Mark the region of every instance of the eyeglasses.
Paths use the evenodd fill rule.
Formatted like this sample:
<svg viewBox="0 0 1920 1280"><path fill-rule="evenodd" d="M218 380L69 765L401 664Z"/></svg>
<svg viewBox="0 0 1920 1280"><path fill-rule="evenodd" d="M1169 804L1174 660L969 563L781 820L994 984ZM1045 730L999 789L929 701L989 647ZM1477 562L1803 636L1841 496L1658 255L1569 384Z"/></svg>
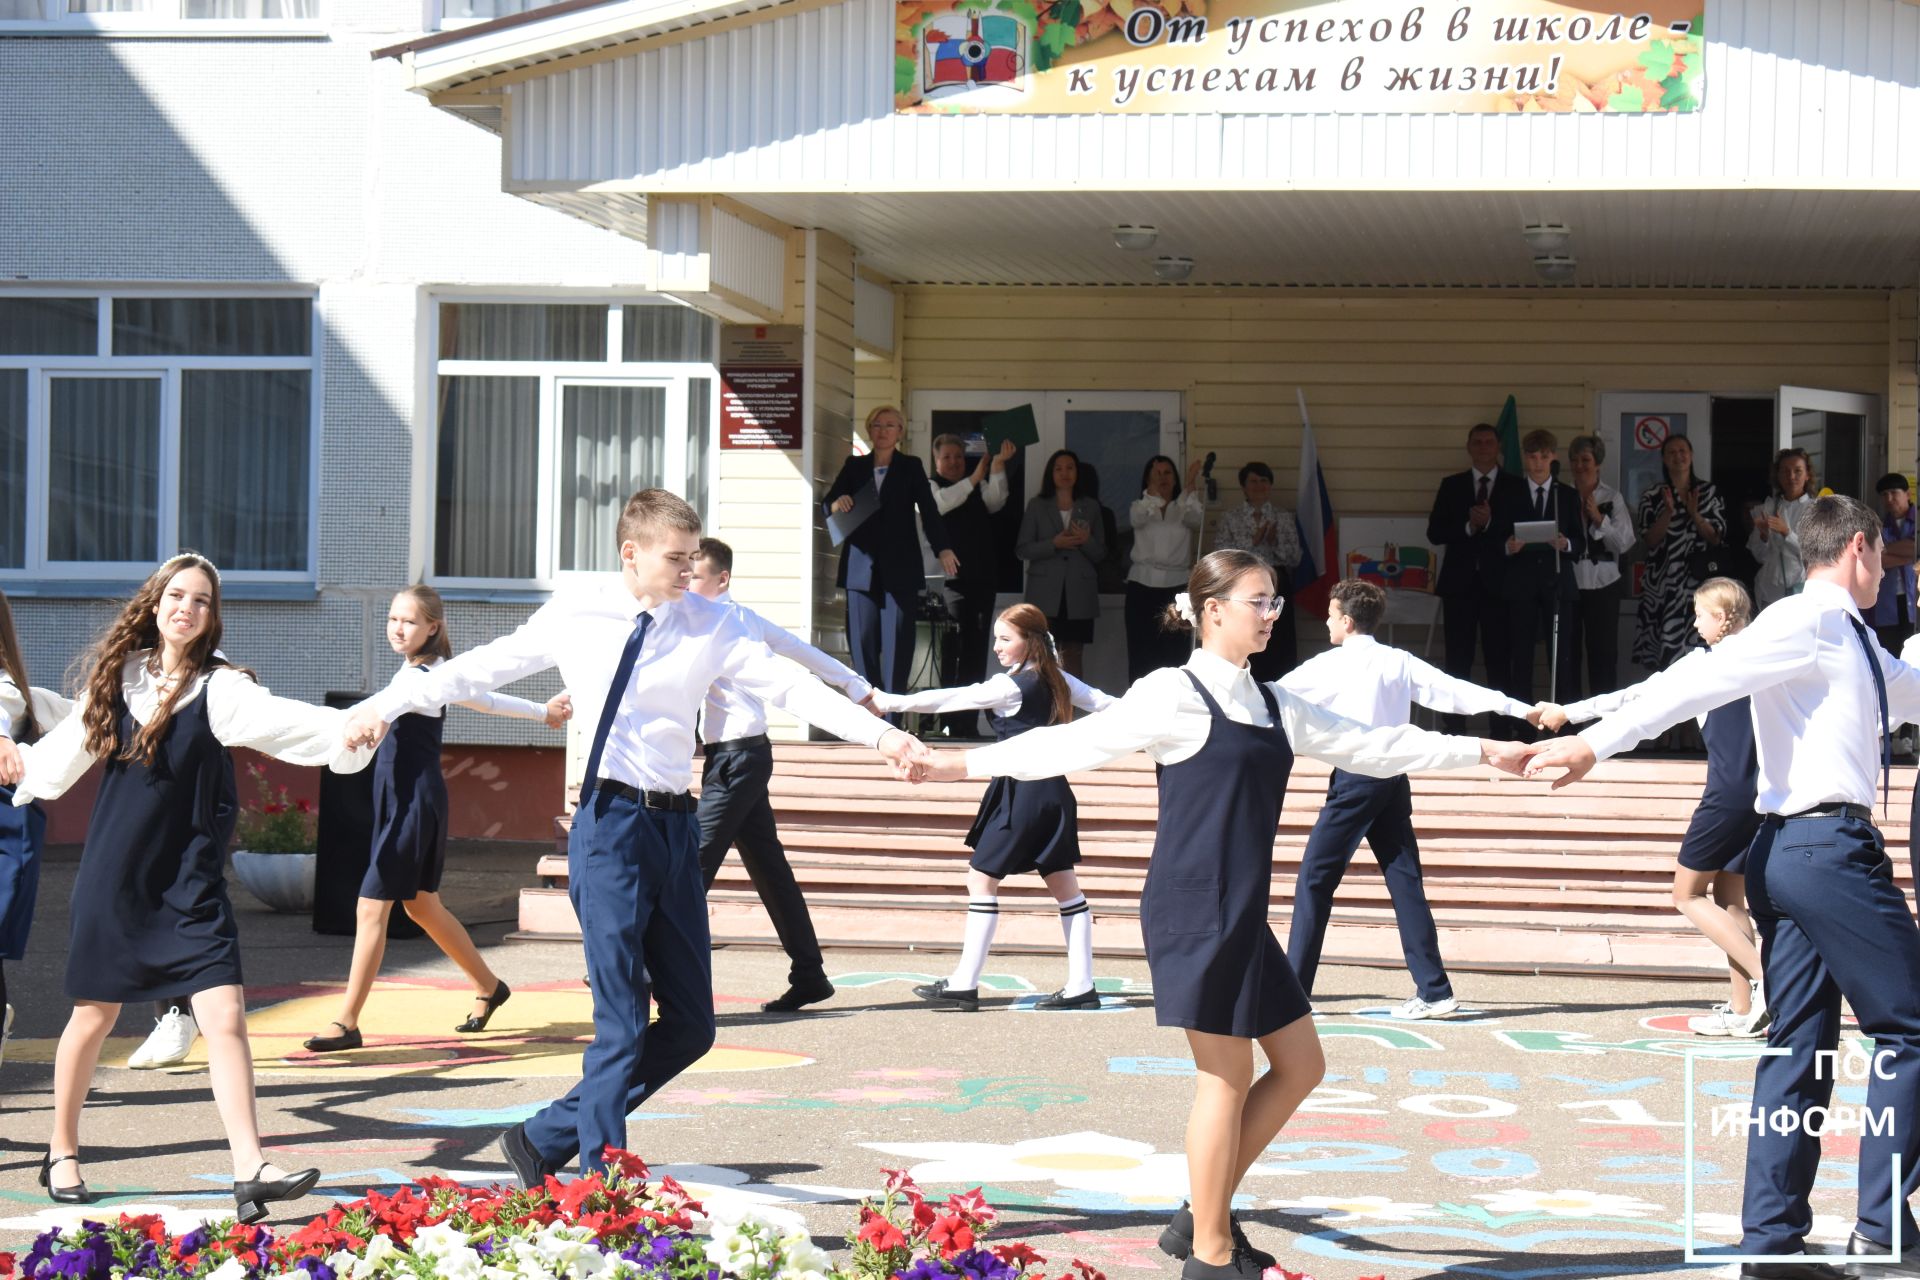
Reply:
<svg viewBox="0 0 1920 1280"><path fill-rule="evenodd" d="M1266 616L1278 616L1284 607L1285 599L1274 594L1265 596L1247 597L1228 596L1223 598L1247 604L1259 614Z"/></svg>

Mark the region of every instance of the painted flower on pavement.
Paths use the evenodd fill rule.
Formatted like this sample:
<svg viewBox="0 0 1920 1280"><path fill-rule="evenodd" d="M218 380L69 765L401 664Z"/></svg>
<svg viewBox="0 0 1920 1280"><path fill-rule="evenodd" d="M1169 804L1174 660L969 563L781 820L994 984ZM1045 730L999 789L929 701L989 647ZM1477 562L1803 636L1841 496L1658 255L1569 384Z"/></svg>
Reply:
<svg viewBox="0 0 1920 1280"><path fill-rule="evenodd" d="M1437 1216L1432 1206L1427 1204L1395 1201L1384 1195L1341 1196L1309 1196L1274 1202L1277 1208L1315 1218L1323 1222L1339 1222L1364 1219L1391 1221L1406 1221Z"/></svg>
<svg viewBox="0 0 1920 1280"><path fill-rule="evenodd" d="M1663 1206L1624 1195L1564 1189L1549 1192L1514 1189L1473 1197L1485 1202L1490 1213L1502 1216L1527 1213L1541 1213L1557 1217L1616 1217L1637 1218L1664 1211Z"/></svg>
<svg viewBox="0 0 1920 1280"><path fill-rule="evenodd" d="M869 1087L843 1088L814 1095L821 1099L845 1103L891 1103L936 1101L947 1095L943 1091L930 1088L896 1087Z"/></svg>
<svg viewBox="0 0 1920 1280"><path fill-rule="evenodd" d="M664 1095L663 1101L678 1105L753 1104L774 1100L783 1095L761 1090L716 1088L709 1089L686 1088L673 1090Z"/></svg>
<svg viewBox="0 0 1920 1280"><path fill-rule="evenodd" d="M1739 1240L1745 1231L1738 1214L1701 1212L1694 1215L1694 1232L1696 1239L1713 1240ZM1854 1228L1854 1219L1816 1213L1807 1236L1808 1240L1839 1242L1845 1242Z"/></svg>
<svg viewBox="0 0 1920 1280"><path fill-rule="evenodd" d="M909 1170L921 1185L1014 1186L1037 1182L1091 1194L1109 1208L1174 1208L1189 1192L1184 1153L1156 1151L1150 1144L1089 1131L1010 1143L935 1142L898 1144L868 1143L870 1149L921 1161ZM1250 1172L1260 1175L1271 1171L1256 1165Z"/></svg>
<svg viewBox="0 0 1920 1280"><path fill-rule="evenodd" d="M857 1079L902 1080L942 1080L959 1078L960 1073L953 1070L929 1067L886 1067L882 1068L858 1070L851 1074Z"/></svg>

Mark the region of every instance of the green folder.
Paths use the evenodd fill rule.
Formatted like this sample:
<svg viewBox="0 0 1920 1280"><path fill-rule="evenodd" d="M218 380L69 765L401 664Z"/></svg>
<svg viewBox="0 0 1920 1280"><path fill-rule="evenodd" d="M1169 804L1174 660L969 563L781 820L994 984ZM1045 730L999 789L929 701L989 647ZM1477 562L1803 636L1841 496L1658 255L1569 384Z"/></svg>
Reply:
<svg viewBox="0 0 1920 1280"><path fill-rule="evenodd" d="M1033 407L1029 404L987 415L979 423L989 454L996 452L1002 440L1010 440L1020 447L1035 445L1040 442Z"/></svg>

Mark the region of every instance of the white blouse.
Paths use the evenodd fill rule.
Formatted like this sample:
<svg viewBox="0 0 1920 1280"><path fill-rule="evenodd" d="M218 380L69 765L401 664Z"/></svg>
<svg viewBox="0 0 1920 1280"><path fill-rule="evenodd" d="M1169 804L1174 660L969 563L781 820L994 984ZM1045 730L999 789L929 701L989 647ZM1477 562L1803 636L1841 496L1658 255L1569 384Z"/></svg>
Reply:
<svg viewBox="0 0 1920 1280"><path fill-rule="evenodd" d="M1128 580L1150 587L1162 589L1185 585L1192 570L1195 535L1203 523L1204 509L1198 489L1190 489L1169 503L1154 494L1145 493L1131 504L1130 518L1135 534Z"/></svg>
<svg viewBox="0 0 1920 1280"><path fill-rule="evenodd" d="M0 736L16 738L24 731L27 697L31 696L37 728L41 736L47 734L71 713L74 703L55 692L35 686L30 688L28 695L23 695L8 675L0 671L0 732Z"/></svg>
<svg viewBox="0 0 1920 1280"><path fill-rule="evenodd" d="M196 678L174 709L176 714L204 692L209 723L216 739L228 747L248 747L290 764L328 767L339 773L359 772L374 758L372 749L342 749L347 712L276 696L237 669L221 666ZM84 696L69 716L39 742L18 747L25 761L25 777L15 790L14 805L59 797L84 775L96 759L85 746ZM148 668L149 650L130 655L123 670L122 694L134 720L145 725L163 700L158 678Z"/></svg>
<svg viewBox="0 0 1920 1280"><path fill-rule="evenodd" d="M1099 767L1141 749L1160 764L1175 764L1194 756L1204 745L1211 729L1211 713L1185 673L1196 675L1230 720L1265 727L1272 723L1249 669L1197 648L1183 668L1161 668L1142 678L1107 710L1068 723L1030 731L1009 740L966 752L966 767L969 777L1042 778ZM1280 712L1281 725L1294 751L1353 772L1381 778L1419 770L1465 768L1480 762L1480 740L1404 726L1373 729L1312 704L1276 684L1268 684Z"/></svg>
<svg viewBox="0 0 1920 1280"><path fill-rule="evenodd" d="M489 691L480 693L470 699L453 704L480 712L508 717L545 721L547 713L546 705L508 694ZM443 660L436 656L424 663L404 663L390 680L388 688L404 688L407 681L419 679L420 675L439 666ZM444 707L413 713L436 717L444 716Z"/></svg>
<svg viewBox="0 0 1920 1280"><path fill-rule="evenodd" d="M982 682L966 686L895 693L874 689L872 695L874 706L884 714L908 712L936 713L982 710L1006 715L1016 711L1023 701L1022 691L1011 673L1003 672ZM1115 704L1117 700L1107 693L1085 684L1069 673L1063 672L1073 706L1084 710L1097 712Z"/></svg>

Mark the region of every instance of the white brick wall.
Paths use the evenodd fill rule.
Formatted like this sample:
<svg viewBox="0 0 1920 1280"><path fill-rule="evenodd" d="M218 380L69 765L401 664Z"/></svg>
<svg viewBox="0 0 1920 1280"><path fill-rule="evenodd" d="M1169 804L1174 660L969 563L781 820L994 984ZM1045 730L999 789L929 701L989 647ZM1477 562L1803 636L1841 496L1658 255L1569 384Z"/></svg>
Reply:
<svg viewBox="0 0 1920 1280"><path fill-rule="evenodd" d="M378 688L395 666L383 636L389 593L421 572L431 493L414 464L429 405L423 310L434 286L635 289L645 277L644 246L499 192L499 140L403 90L397 63L370 59L371 50L418 34L413 0L331 0L329 39L0 38L0 85L5 85L9 136L0 151L0 279L13 284L290 283L316 287L325 324L318 601L297 603L234 601L226 607L227 651L279 692L316 701L328 691ZM35 681L56 684L113 610L110 602L15 598L15 614ZM562 735L520 722L455 710L447 726L450 741L560 744ZM455 642L468 647L516 626L529 606L454 602ZM543 698L560 686L551 674L514 691Z"/></svg>

